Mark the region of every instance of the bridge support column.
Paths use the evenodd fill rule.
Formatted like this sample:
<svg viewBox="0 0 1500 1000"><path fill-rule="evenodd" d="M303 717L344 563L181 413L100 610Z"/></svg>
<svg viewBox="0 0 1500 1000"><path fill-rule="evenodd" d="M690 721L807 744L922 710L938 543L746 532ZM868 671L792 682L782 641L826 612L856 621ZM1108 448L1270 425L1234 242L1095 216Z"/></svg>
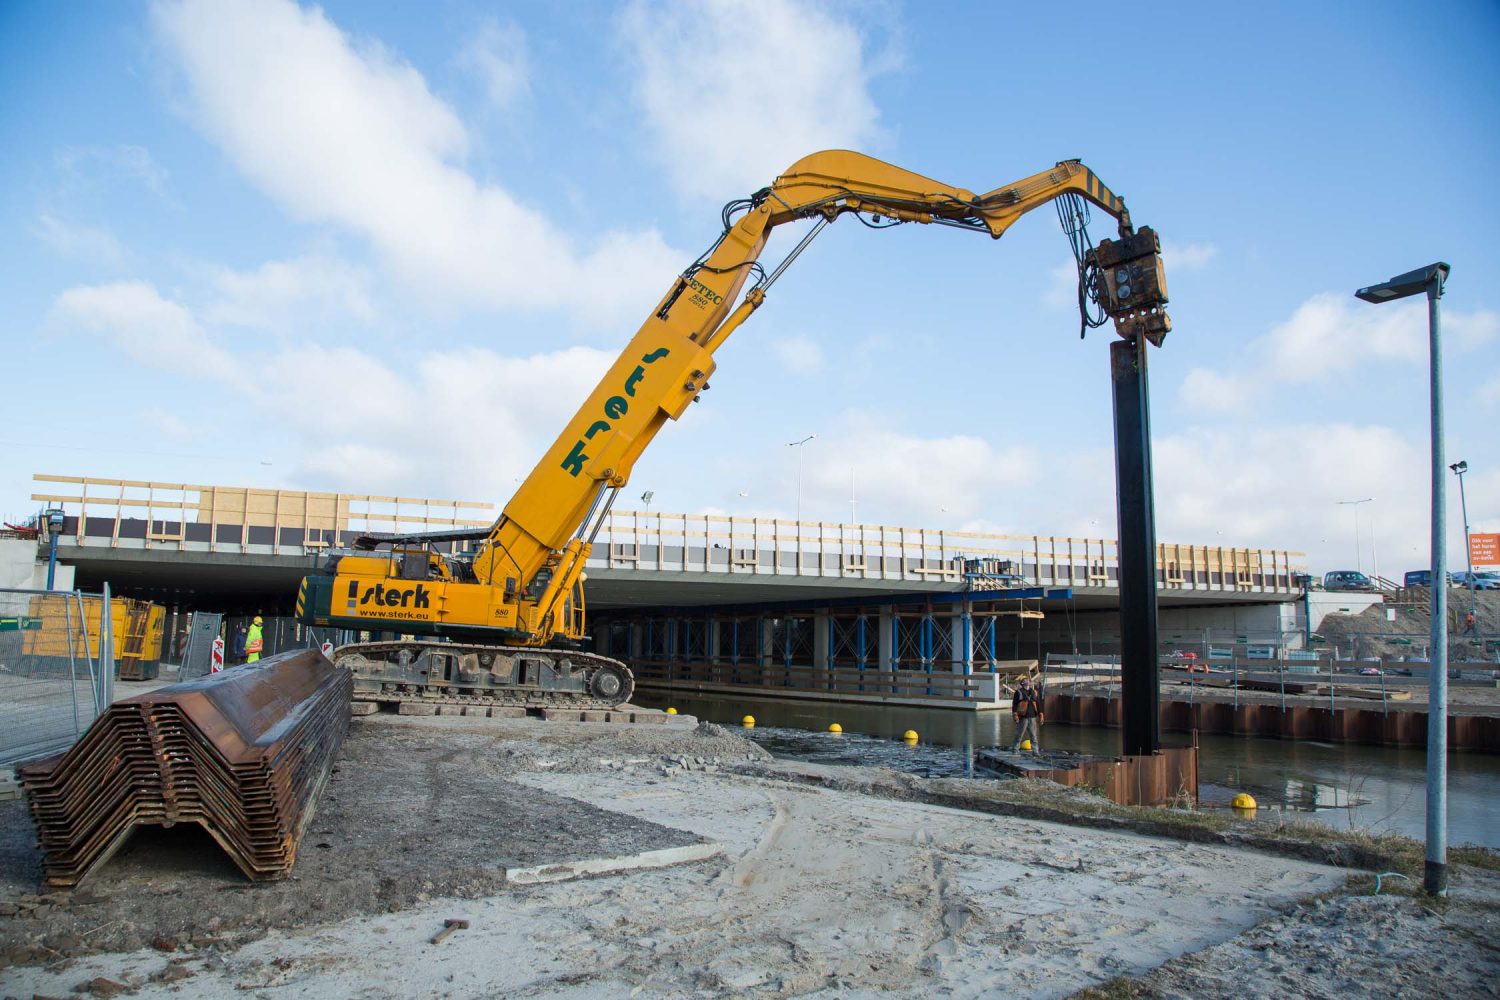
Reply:
<svg viewBox="0 0 1500 1000"><path fill-rule="evenodd" d="M644 627L639 621L634 621L628 624L627 649L622 651L627 658L636 659L642 657L644 649Z"/></svg>
<svg viewBox="0 0 1500 1000"><path fill-rule="evenodd" d="M953 655L952 671L966 676L973 673L972 626L971 609L967 601L962 606L959 614L953 615L949 620L950 636Z"/></svg>
<svg viewBox="0 0 1500 1000"><path fill-rule="evenodd" d="M760 617L754 621L759 635L757 666L762 670L768 669L772 664L780 662L781 652L776 646L774 625L770 618Z"/></svg>
<svg viewBox="0 0 1500 1000"><path fill-rule="evenodd" d="M831 624L829 611L825 609L818 609L814 611L813 626L813 665L816 669L825 670L829 668L829 637Z"/></svg>
<svg viewBox="0 0 1500 1000"><path fill-rule="evenodd" d="M892 670L892 662L895 656L894 612L890 606L882 606L879 611L877 634L877 646L878 662L875 669L883 672Z"/></svg>
<svg viewBox="0 0 1500 1000"><path fill-rule="evenodd" d="M1128 755L1152 755L1160 749L1156 557L1146 340L1139 338L1133 341L1114 341L1110 346L1117 481L1118 555L1120 603L1123 754Z"/></svg>
<svg viewBox="0 0 1500 1000"><path fill-rule="evenodd" d="M705 658L708 663L715 664L721 663L720 646L720 638L721 620L716 616L711 616L705 623Z"/></svg>

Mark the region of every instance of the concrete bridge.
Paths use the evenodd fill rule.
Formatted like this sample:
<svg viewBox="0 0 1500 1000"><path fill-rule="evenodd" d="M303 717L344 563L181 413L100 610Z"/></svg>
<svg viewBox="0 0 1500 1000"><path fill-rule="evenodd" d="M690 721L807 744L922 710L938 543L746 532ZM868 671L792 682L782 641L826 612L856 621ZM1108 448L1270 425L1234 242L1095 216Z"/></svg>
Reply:
<svg viewBox="0 0 1500 1000"><path fill-rule="evenodd" d="M1108 610L1118 606L1116 543L1108 539L987 534L910 527L615 510L599 536L589 566L588 596L591 610L702 607L970 592L1034 591L1042 605L1067 599L1075 610ZM492 503L37 475L34 501L67 514L58 554L85 589L108 580L117 591L181 606L284 611L292 606L299 578L319 568L327 554L364 532L486 527L498 514ZM1157 546L1159 598L1162 607L1280 604L1302 595L1300 552L1166 543Z"/></svg>

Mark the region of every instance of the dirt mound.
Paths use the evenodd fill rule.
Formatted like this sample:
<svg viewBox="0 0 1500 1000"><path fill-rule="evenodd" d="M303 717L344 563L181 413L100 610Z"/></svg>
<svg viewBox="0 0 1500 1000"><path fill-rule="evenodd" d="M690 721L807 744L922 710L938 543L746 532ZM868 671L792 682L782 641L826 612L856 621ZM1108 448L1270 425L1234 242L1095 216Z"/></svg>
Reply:
<svg viewBox="0 0 1500 1000"><path fill-rule="evenodd" d="M1383 604L1371 606L1359 614L1328 614L1316 629L1326 642L1319 649L1336 649L1343 658L1425 658L1428 649L1431 620L1428 591L1424 588L1414 588L1401 592L1406 601L1389 600ZM1475 591L1474 596L1475 625L1472 632L1466 629L1465 617L1470 608L1470 593L1466 590L1452 587L1448 592L1449 648L1451 661L1492 660L1500 653L1500 591Z"/></svg>

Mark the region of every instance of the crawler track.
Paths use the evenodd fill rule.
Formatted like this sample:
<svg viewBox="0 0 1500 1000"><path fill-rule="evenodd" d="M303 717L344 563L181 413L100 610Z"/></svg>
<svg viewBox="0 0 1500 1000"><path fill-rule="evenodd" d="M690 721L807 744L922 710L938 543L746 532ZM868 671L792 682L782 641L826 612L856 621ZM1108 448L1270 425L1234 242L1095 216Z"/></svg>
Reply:
<svg viewBox="0 0 1500 1000"><path fill-rule="evenodd" d="M623 662L583 651L405 640L345 645L334 651L332 659L353 672L355 700L395 704L405 703L535 708L610 709L628 702L634 690L634 676Z"/></svg>

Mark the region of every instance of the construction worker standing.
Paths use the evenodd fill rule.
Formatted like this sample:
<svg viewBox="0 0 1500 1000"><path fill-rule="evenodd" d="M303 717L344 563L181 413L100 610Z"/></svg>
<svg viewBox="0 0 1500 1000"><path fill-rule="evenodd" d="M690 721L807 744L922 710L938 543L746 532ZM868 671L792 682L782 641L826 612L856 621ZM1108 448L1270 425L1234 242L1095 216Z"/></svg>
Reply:
<svg viewBox="0 0 1500 1000"><path fill-rule="evenodd" d="M254 618L246 636L245 649L247 663L254 663L260 659L263 646L263 621L261 616L257 615Z"/></svg>
<svg viewBox="0 0 1500 1000"><path fill-rule="evenodd" d="M1042 707L1043 702L1039 692L1035 689L1029 676L1021 677L1017 690L1013 693L1012 710L1016 725L1016 732L1011 751L1015 752L1019 751L1023 740L1029 738L1032 750L1040 754L1040 724L1043 719Z"/></svg>

